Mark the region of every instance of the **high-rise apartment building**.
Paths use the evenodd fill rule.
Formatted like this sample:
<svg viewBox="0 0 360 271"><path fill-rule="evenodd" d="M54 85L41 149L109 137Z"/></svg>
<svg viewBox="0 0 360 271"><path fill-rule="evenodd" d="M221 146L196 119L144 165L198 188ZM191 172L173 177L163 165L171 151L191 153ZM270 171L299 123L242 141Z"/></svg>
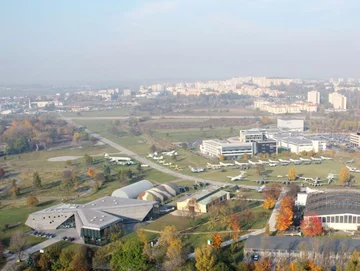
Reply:
<svg viewBox="0 0 360 271"><path fill-rule="evenodd" d="M347 98L343 95L339 93L335 92L329 94L329 101L333 106L334 109L345 110L347 109Z"/></svg>
<svg viewBox="0 0 360 271"><path fill-rule="evenodd" d="M309 92L308 92L307 96L307 100L309 103L316 104L320 104L320 92L316 91L311 91Z"/></svg>

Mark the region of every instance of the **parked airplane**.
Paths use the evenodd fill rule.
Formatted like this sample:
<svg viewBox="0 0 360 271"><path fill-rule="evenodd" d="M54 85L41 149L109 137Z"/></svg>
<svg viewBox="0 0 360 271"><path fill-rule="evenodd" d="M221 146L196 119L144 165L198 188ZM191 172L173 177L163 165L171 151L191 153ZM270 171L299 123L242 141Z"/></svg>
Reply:
<svg viewBox="0 0 360 271"><path fill-rule="evenodd" d="M272 167L276 167L277 165L277 163L269 163L269 166Z"/></svg>
<svg viewBox="0 0 360 271"><path fill-rule="evenodd" d="M295 165L300 165L301 164L301 160L291 159L289 160Z"/></svg>
<svg viewBox="0 0 360 271"><path fill-rule="evenodd" d="M105 159L109 159L112 162L129 161L131 161L131 158L127 157L115 157L109 156L107 153L104 155Z"/></svg>
<svg viewBox="0 0 360 271"><path fill-rule="evenodd" d="M250 160L248 160L248 163L252 165L257 165L261 163L258 162L254 162Z"/></svg>
<svg viewBox="0 0 360 271"><path fill-rule="evenodd" d="M230 176L227 176L227 178L230 178L232 182L233 181L242 180L245 178L245 172L242 171L240 174L240 175L234 177Z"/></svg>
<svg viewBox="0 0 360 271"><path fill-rule="evenodd" d="M169 163L165 163L162 165L167 166L171 166L172 164L170 161Z"/></svg>
<svg viewBox="0 0 360 271"><path fill-rule="evenodd" d="M258 163L265 165L265 164L269 164L269 162L267 161L259 160Z"/></svg>
<svg viewBox="0 0 360 271"><path fill-rule="evenodd" d="M172 156L174 156L175 154L175 156L179 154L174 150L172 151L166 152L162 152L163 155Z"/></svg>
<svg viewBox="0 0 360 271"><path fill-rule="evenodd" d="M322 158L317 158L311 157L311 160L316 161L322 161Z"/></svg>
<svg viewBox="0 0 360 271"><path fill-rule="evenodd" d="M284 160L280 162L282 166L288 166L290 163L290 161L288 161Z"/></svg>
<svg viewBox="0 0 360 271"><path fill-rule="evenodd" d="M355 159L350 159L352 160L349 160L345 163L354 163L355 161Z"/></svg>
<svg viewBox="0 0 360 271"><path fill-rule="evenodd" d="M207 168L216 169L220 169L221 167L221 165L219 164L213 164L207 163Z"/></svg>
<svg viewBox="0 0 360 271"><path fill-rule="evenodd" d="M114 162L118 165L123 166L133 165L136 163L130 160L128 161L120 161Z"/></svg>
<svg viewBox="0 0 360 271"><path fill-rule="evenodd" d="M147 157L150 158L156 157L158 154L159 153L155 152L151 154L150 152Z"/></svg>
<svg viewBox="0 0 360 271"><path fill-rule="evenodd" d="M306 182L310 181L314 181L314 178L308 177L298 177L301 179L305 181Z"/></svg>
<svg viewBox="0 0 360 271"><path fill-rule="evenodd" d="M257 191L257 192L261 192L265 189L265 185L263 185L259 187Z"/></svg>
<svg viewBox="0 0 360 271"><path fill-rule="evenodd" d="M279 162L282 163L290 163L290 160L287 160L279 159Z"/></svg>
<svg viewBox="0 0 360 271"><path fill-rule="evenodd" d="M194 173L198 173L203 172L206 170L203 168L194 168L190 166L189 165L190 170Z"/></svg>
<svg viewBox="0 0 360 271"><path fill-rule="evenodd" d="M327 177L328 183L329 185L336 177L337 179L338 174L329 173Z"/></svg>
<svg viewBox="0 0 360 271"><path fill-rule="evenodd" d="M149 165L145 164L141 164L141 167L149 167Z"/></svg>
<svg viewBox="0 0 360 271"><path fill-rule="evenodd" d="M153 156L152 159L157 160L163 160L163 156L157 157L158 156Z"/></svg>
<svg viewBox="0 0 360 271"><path fill-rule="evenodd" d="M309 159L304 158L300 157L299 159L304 162L311 162L311 160Z"/></svg>
<svg viewBox="0 0 360 271"><path fill-rule="evenodd" d="M222 166L226 167L230 166L234 166L234 164L230 163L226 163L220 162L219 164Z"/></svg>
<svg viewBox="0 0 360 271"><path fill-rule="evenodd" d="M333 160L333 158L329 157L321 156L319 157L323 160Z"/></svg>
<svg viewBox="0 0 360 271"><path fill-rule="evenodd" d="M235 161L234 160L235 165L240 166L241 169L249 169L250 165L249 163L242 163Z"/></svg>
<svg viewBox="0 0 360 271"><path fill-rule="evenodd" d="M272 160L269 159L269 163L278 164L279 162L280 161Z"/></svg>
<svg viewBox="0 0 360 271"><path fill-rule="evenodd" d="M360 173L360 169L355 168L357 167L352 167L346 166L350 172Z"/></svg>

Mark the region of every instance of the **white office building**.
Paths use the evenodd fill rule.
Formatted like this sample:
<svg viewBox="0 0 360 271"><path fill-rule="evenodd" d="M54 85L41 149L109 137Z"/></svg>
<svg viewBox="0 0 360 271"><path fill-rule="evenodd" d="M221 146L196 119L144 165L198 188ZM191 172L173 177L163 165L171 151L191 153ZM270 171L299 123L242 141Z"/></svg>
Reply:
<svg viewBox="0 0 360 271"><path fill-rule="evenodd" d="M358 133L354 133L350 134L350 137L349 137L351 145L358 147L360 146L360 132L356 132Z"/></svg>
<svg viewBox="0 0 360 271"><path fill-rule="evenodd" d="M245 143L259 141L263 141L265 137L265 131L263 128L262 130L258 129L250 129L248 130L240 130L240 142Z"/></svg>
<svg viewBox="0 0 360 271"><path fill-rule="evenodd" d="M320 92L313 90L315 91L311 91L307 93L307 99L308 103L316 104L314 105L320 104Z"/></svg>
<svg viewBox="0 0 360 271"><path fill-rule="evenodd" d="M331 103L332 104L334 109L339 110L346 110L347 108L347 98L343 95L339 93L335 92L329 94L329 103Z"/></svg>
<svg viewBox="0 0 360 271"><path fill-rule="evenodd" d="M301 132L304 131L304 120L300 119L292 119L282 118L278 118L277 121L277 128L279 129L293 131L297 131Z"/></svg>
<svg viewBox="0 0 360 271"><path fill-rule="evenodd" d="M253 153L253 143L249 142L249 143L222 141L217 139L212 139L210 140L203 140L202 145L200 145L200 152L205 155L212 157L216 157L218 158L222 155L226 158L237 158L241 157L245 154L252 155Z"/></svg>
<svg viewBox="0 0 360 271"><path fill-rule="evenodd" d="M299 154L303 151L307 152L312 151L317 152L326 150L326 141L325 141L318 139L311 139L303 137L288 137L274 136L274 140L276 140L278 149L279 148L284 148L289 150L290 152Z"/></svg>

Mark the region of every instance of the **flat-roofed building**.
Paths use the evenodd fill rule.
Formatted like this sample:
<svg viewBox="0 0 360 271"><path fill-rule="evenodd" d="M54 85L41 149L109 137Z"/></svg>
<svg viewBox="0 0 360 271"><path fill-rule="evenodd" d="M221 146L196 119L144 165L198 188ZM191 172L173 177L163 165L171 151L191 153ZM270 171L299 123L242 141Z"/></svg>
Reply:
<svg viewBox="0 0 360 271"><path fill-rule="evenodd" d="M349 138L351 145L359 147L360 145L360 132L355 132L357 133L351 133Z"/></svg>
<svg viewBox="0 0 360 271"><path fill-rule="evenodd" d="M216 139L212 139L210 140L204 140L202 141L202 145L200 145L200 152L205 155L212 157L219 157L222 155L226 158L230 159L242 157L244 154L251 155L253 154L253 143L232 142L221 140Z"/></svg>
<svg viewBox="0 0 360 271"><path fill-rule="evenodd" d="M320 92L318 91L312 90L314 91L309 91L307 94L307 100L309 103L316 104L314 105L320 104Z"/></svg>
<svg viewBox="0 0 360 271"><path fill-rule="evenodd" d="M276 140L277 144L278 144L278 148L283 148L287 149L291 152L296 153L302 153L300 152L305 151L307 152L312 151L317 152L326 150L326 141L319 139L311 139L303 137L288 137L274 136L273 139Z"/></svg>
<svg viewBox="0 0 360 271"><path fill-rule="evenodd" d="M346 110L347 108L347 98L343 95L339 93L335 92L329 94L329 103L331 103L332 104L334 109L341 110Z"/></svg>
<svg viewBox="0 0 360 271"><path fill-rule="evenodd" d="M262 141L265 139L265 130L263 129L250 129L248 130L240 130L240 142L247 143L249 142Z"/></svg>
<svg viewBox="0 0 360 271"><path fill-rule="evenodd" d="M184 200L179 202L177 202L177 209L180 211L187 211L199 213L207 213L211 207L212 206L219 204L225 201L230 199L230 193L222 190L216 190L212 191L204 190L199 192L198 192Z"/></svg>
<svg viewBox="0 0 360 271"><path fill-rule="evenodd" d="M304 120L302 119L283 118L282 118L278 118L277 121L277 128L284 130L294 131L298 131L300 132L304 131Z"/></svg>

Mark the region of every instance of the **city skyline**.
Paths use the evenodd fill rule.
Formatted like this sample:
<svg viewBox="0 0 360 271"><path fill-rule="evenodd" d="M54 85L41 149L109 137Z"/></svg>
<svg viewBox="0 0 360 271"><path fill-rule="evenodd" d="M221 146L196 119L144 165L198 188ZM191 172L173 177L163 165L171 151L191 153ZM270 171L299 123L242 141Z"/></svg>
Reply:
<svg viewBox="0 0 360 271"><path fill-rule="evenodd" d="M360 4L356 1L317 0L316 4L311 1L261 0L245 1L119 1L107 1L105 5L95 1L62 1L55 4L45 1L28 2L8 1L0 4L0 28L4 38L0 46L0 84L94 82L116 82L150 80L158 80L194 78L194 80L240 76L270 76L298 78L359 77L356 66L359 60L358 50L360 41L356 35L360 22L356 13Z"/></svg>

